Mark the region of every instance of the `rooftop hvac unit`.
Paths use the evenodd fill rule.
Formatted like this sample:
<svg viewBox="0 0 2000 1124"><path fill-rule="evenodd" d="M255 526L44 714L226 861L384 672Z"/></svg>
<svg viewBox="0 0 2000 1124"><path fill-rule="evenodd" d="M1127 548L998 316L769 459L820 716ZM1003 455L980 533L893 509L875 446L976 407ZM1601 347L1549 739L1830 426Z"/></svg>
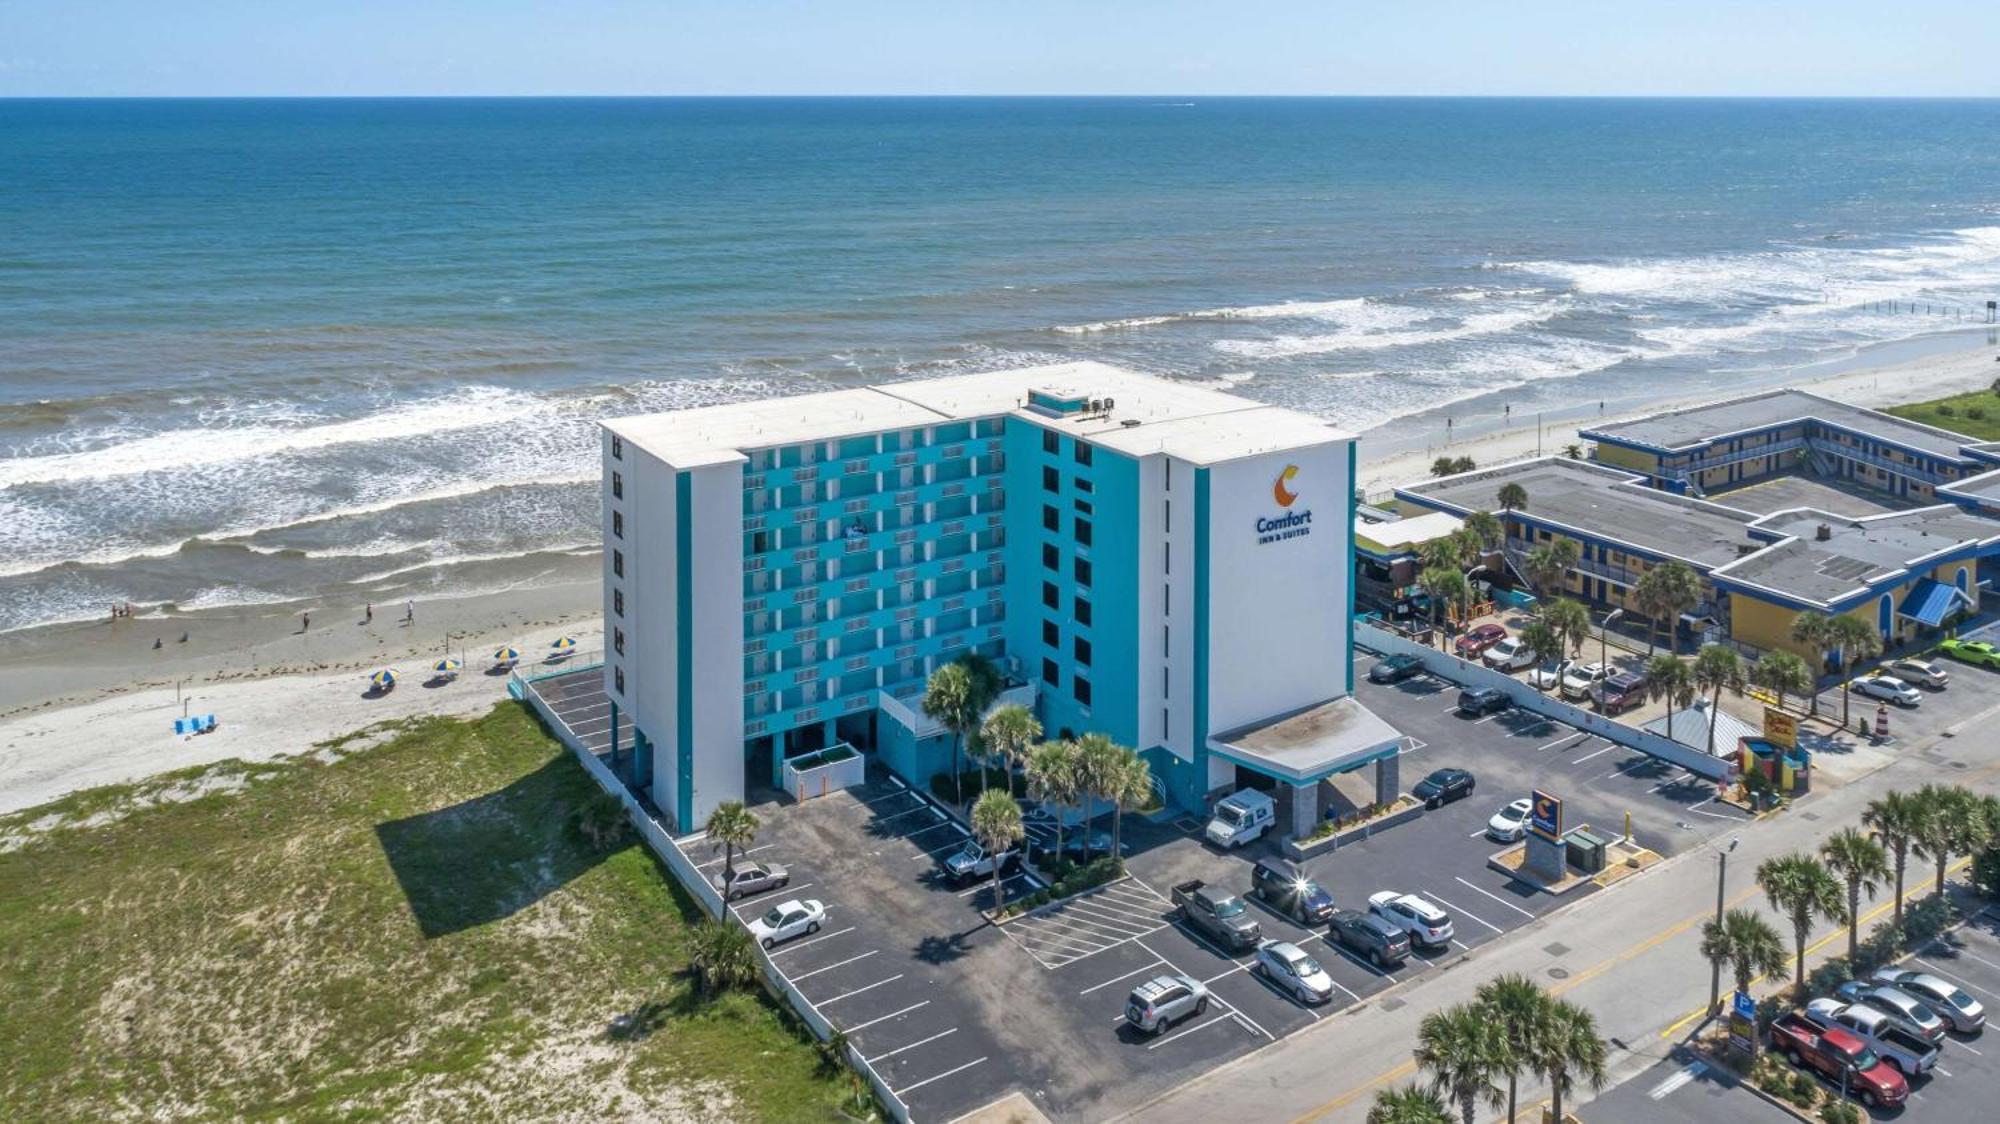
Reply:
<svg viewBox="0 0 2000 1124"><path fill-rule="evenodd" d="M1108 397L1102 401L1102 408L1104 412L1108 413L1115 408L1115 399Z"/></svg>

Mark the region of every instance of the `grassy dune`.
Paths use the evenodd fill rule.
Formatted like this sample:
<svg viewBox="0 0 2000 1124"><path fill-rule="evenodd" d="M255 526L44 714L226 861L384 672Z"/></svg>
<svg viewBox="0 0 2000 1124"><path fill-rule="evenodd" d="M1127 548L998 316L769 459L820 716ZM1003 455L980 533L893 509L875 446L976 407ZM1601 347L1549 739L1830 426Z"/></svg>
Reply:
<svg viewBox="0 0 2000 1124"><path fill-rule="evenodd" d="M2000 396L1992 388L1937 399L1887 407L1886 412L1907 419L1957 432L1985 441L2000 441Z"/></svg>
<svg viewBox="0 0 2000 1124"><path fill-rule="evenodd" d="M509 703L474 721L426 720L345 739L310 758L254 766L235 762L77 796L1 819L0 921L0 1096L9 1119L546 1119L749 1120L828 1119L840 1097L808 1040L761 994L697 1001L685 973L684 934L699 915L602 795L522 707Z"/></svg>

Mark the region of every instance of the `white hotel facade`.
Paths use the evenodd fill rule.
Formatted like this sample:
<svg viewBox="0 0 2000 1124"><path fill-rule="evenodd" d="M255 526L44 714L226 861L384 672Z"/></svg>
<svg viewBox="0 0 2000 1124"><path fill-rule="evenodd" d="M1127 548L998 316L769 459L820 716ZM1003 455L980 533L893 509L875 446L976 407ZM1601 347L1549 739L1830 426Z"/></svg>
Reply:
<svg viewBox="0 0 2000 1124"><path fill-rule="evenodd" d="M966 650L990 655L1008 674L1007 700L1030 704L1050 737L1098 730L1145 753L1171 804L1201 811L1213 794L1249 784L1276 790L1288 819L1317 820L1321 779L1372 765L1378 792L1396 792L1397 733L1350 696L1354 439L1314 418L1202 387L1087 362L843 390L607 421L603 426L606 664L616 743L629 745L634 780L682 832L699 828L718 804L778 783L783 759L845 742L919 787L952 766L949 742L917 705L931 671Z"/></svg>

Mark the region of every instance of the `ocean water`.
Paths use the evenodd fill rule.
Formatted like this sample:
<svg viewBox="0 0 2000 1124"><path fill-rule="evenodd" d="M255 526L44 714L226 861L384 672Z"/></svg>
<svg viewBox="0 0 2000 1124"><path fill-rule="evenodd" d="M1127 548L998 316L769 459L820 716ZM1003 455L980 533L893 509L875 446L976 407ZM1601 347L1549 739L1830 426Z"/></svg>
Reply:
<svg viewBox="0 0 2000 1124"><path fill-rule="evenodd" d="M1090 357L1222 386L1383 436L1591 401L1729 388L1763 372L1954 327L2000 293L2000 102L1228 99L547 100L0 101L0 630L101 615L114 600L171 607L416 597L528 580L594 548L594 423L600 416L1036 362Z"/></svg>

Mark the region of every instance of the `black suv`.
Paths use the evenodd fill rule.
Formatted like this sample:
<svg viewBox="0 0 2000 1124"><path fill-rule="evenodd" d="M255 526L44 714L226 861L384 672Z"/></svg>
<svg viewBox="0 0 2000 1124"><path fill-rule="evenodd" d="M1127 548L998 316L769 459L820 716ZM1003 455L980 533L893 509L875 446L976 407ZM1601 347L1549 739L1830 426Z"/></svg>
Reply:
<svg viewBox="0 0 2000 1124"><path fill-rule="evenodd" d="M1428 808L1436 808L1444 804L1472 795L1475 785L1475 780L1472 774L1462 769L1454 768L1442 768L1433 772L1415 786L1412 792Z"/></svg>
<svg viewBox="0 0 2000 1124"><path fill-rule="evenodd" d="M1407 933L1374 914L1337 909L1330 920L1330 938L1339 946L1351 952L1365 956L1380 968L1392 968L1405 962L1411 951L1410 940Z"/></svg>
<svg viewBox="0 0 2000 1124"><path fill-rule="evenodd" d="M1305 925L1314 925L1328 920L1335 913L1335 903L1332 895L1312 881L1297 864L1280 858L1266 857L1257 861L1252 870L1252 894L1277 911Z"/></svg>
<svg viewBox="0 0 2000 1124"><path fill-rule="evenodd" d="M1497 688L1483 687L1463 690L1459 696L1457 705L1458 711L1471 716L1480 716L1505 710L1511 705L1511 701L1506 693Z"/></svg>

